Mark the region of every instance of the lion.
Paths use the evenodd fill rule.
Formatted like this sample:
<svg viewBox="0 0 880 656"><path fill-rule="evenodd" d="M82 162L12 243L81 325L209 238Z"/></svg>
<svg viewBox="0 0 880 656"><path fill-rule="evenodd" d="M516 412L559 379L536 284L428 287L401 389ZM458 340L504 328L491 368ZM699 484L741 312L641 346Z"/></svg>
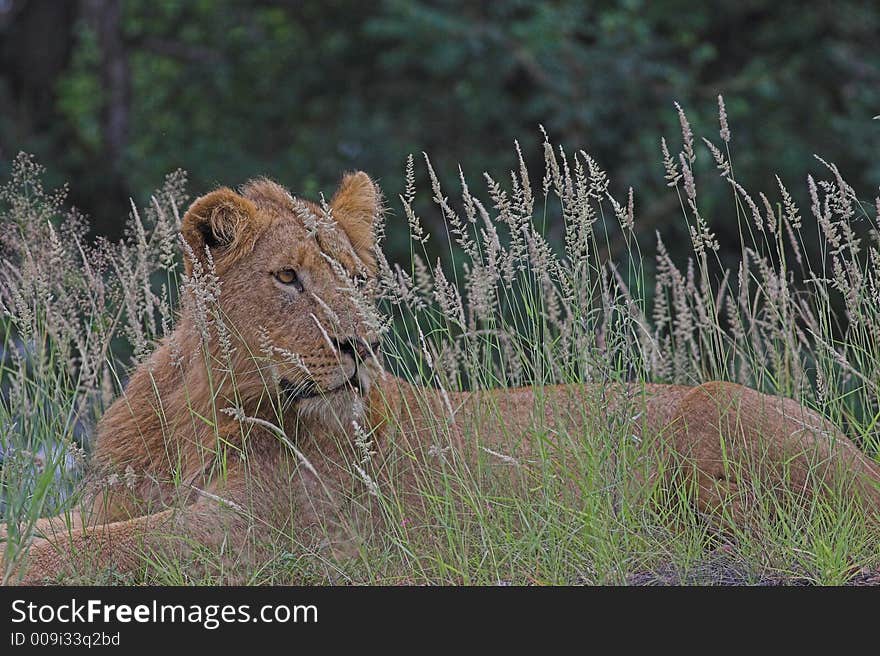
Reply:
<svg viewBox="0 0 880 656"><path fill-rule="evenodd" d="M757 474L797 495L810 496L834 485L852 492L872 519L880 508L880 467L820 415L789 399L767 395L736 384L715 381L695 386L623 383L452 392L415 386L383 370L378 330L368 311L377 274L376 227L382 204L380 189L364 171L345 175L328 205L301 200L270 179L257 179L237 191L222 187L194 200L181 221L189 286L174 330L132 374L124 391L100 420L80 510L66 517L39 519L27 554L7 568L8 582L35 583L73 575L87 562L94 568L135 573L144 568L144 553L160 559L202 548L228 559L253 563L266 539L282 534L340 555L357 548L357 531L382 513L362 512L370 503L351 503L352 489L361 474L368 499L373 486L390 486L404 502L419 506L418 462L453 448L463 460L487 453L526 462L535 448L528 436L537 422L577 429L618 415L631 424L628 430L668 463L663 469L671 485L687 486L699 511L709 516L727 508L735 521L747 521L748 510L737 491L749 488ZM362 466L366 441L370 450L372 478ZM469 438L468 424L480 424L480 444ZM205 318L209 300L221 310L211 320ZM437 446L438 424L449 441Z"/></svg>

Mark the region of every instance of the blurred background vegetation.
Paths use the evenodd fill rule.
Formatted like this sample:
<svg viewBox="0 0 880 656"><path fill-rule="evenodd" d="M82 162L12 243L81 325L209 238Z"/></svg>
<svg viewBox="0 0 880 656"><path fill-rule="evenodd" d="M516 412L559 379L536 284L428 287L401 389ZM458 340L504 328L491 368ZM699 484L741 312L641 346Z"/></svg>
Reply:
<svg viewBox="0 0 880 656"><path fill-rule="evenodd" d="M612 175L612 191L620 198L631 184L636 190L636 228L650 240L658 228L675 249L674 231L685 230L675 195L665 192L658 137L681 143L673 101L684 106L697 133L717 140L717 93L725 96L733 134L733 156L738 179L753 192L775 189L774 172L801 193L805 174L818 169L813 152L835 162L858 192L874 195L880 174L880 121L870 121L880 110L880 5L874 1L739 0L697 3L674 0L465 2L460 0L288 1L191 0L0 0L0 168L3 176L18 150L33 153L49 170L51 183L70 183L71 201L91 217L93 232L119 238L131 196L141 205L168 172L181 167L189 172L191 193L200 194L216 184L237 185L258 174L273 176L301 196L331 192L343 169L365 169L381 182L393 210L403 186L406 154L428 151L451 192L460 162L473 188L482 188L481 173L488 170L501 179L514 162L513 139L519 139L534 177L541 171L540 124L570 151L583 147ZM701 207L705 216L732 212L731 190L720 182L701 188ZM713 218L721 246L738 244L735 221ZM391 259L408 253L406 236L389 231ZM715 165L704 152L696 168L709 172Z"/></svg>

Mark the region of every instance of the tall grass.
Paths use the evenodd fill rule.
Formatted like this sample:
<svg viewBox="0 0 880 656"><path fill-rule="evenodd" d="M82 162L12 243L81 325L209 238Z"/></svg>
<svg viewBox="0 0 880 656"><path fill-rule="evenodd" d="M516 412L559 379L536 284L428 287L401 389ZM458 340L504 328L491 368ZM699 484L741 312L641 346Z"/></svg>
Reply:
<svg viewBox="0 0 880 656"><path fill-rule="evenodd" d="M721 531L693 508L691 491L644 484L645 456L631 426L639 417L639 400L612 417L601 414L608 382L695 384L720 378L795 399L829 418L873 458L880 448L880 316L880 199L862 201L833 164L815 158L823 177L806 179L807 211L777 176L773 190L746 190L736 178L730 127L719 96L719 134L698 142L680 106L680 152L663 138L657 165L681 208L678 216L691 240L690 257L676 262L658 232L652 256L639 240L638 196L632 189L616 199L608 176L585 151L567 152L543 136L544 172L532 179L517 143L515 167L504 180L485 173L482 196L460 175L456 201L447 197L427 155L423 162L446 234L428 234L417 213L416 159L406 161L406 189L390 221L410 229L410 261L396 264L379 257L378 302L386 329L382 347L386 369L438 392L445 405L436 425L437 438L423 459L436 465L419 490L429 530L415 530L406 499L370 470L370 434L355 435L363 456L351 478L377 498L386 530L346 561L332 562L290 539L269 567L253 573L252 582L610 583L675 582L844 582L879 565L877 536L843 494L815 501L810 507L781 508L770 493L762 496L750 526ZM172 327L180 275L176 233L185 199L183 175L174 173L140 213L133 206L123 242L87 241L84 220L40 186L41 169L21 155L0 195L3 204L0 281L4 341L0 413L3 514L11 528L6 554L21 549L36 518L70 507L94 423L123 385L129 352L137 364ZM492 448L483 448L476 463L459 461L444 427L456 417L451 398L458 391L530 385L539 389L554 383L592 384L578 429L560 418L568 409L536 406L529 463ZM730 204L712 217L702 211L698 189L715 174L730 188ZM149 561L148 581L191 582L185 563ZM722 260L713 225L734 221L740 238L735 261ZM465 433L479 444L482 427L472 426ZM548 238L558 225L559 244ZM449 254L435 261L428 252Z"/></svg>

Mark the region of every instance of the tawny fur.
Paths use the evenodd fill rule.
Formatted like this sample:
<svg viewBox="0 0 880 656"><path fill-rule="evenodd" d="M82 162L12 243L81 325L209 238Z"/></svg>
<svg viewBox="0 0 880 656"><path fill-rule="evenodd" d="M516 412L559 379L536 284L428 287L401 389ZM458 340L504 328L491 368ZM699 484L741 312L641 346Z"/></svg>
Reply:
<svg viewBox="0 0 880 656"><path fill-rule="evenodd" d="M647 476L667 476L670 485L692 486L699 510L711 515L730 502L735 520L748 521L737 491L750 487L755 471L796 494L811 495L823 484L850 489L872 518L880 508L880 468L822 417L790 400L764 395L735 384L712 382L695 387L653 384L564 386L447 394L413 387L383 372L375 357L340 352L340 343L371 345L378 340L331 260L352 277L375 273L374 221L380 209L380 192L364 172L346 175L329 205L334 223L315 225L323 210L267 179L252 181L238 193L223 187L196 200L184 218L182 232L196 262L209 267L206 243L221 283L219 304L230 331L231 354L225 351L214 325L205 345L192 298L185 304L175 330L133 374L122 396L110 407L100 423L81 514L40 520L26 557L13 568L9 582L33 583L111 567L122 572L142 571L145 557L174 558L201 547L223 559L254 565L268 554L263 545L282 539L304 548L344 554L379 523L355 471L362 455L355 444L358 427L371 434L375 482L419 511L421 478L447 446L465 463L491 452L527 463L535 454L534 435L583 431L612 420L626 422L646 456L666 466L649 468ZM281 379L313 389L315 395L286 403L281 419L265 397ZM302 288L282 286L272 274L288 268L296 271ZM239 408L248 421L217 411L226 407ZM285 440L260 421L284 425ZM299 354L306 369L290 361L289 353ZM368 501L351 503L358 493ZM266 353L266 336L274 349Z"/></svg>

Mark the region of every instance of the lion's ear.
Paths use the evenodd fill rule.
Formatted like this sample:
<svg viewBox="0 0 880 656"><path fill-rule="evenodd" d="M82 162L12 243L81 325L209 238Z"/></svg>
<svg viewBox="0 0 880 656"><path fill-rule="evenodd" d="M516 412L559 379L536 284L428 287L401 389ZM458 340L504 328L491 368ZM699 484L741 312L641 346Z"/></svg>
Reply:
<svg viewBox="0 0 880 656"><path fill-rule="evenodd" d="M378 187L365 172L359 171L344 176L330 203L334 218L346 233L359 257L370 267L375 267L374 249L376 245L375 229L377 218L381 211L381 193Z"/></svg>
<svg viewBox="0 0 880 656"><path fill-rule="evenodd" d="M210 251L215 267L218 273L239 257L252 249L257 236L257 208L252 202L226 187L222 187L197 199L187 211L182 221L181 234L192 249L195 256L204 264L206 260L206 246ZM192 263L189 257L185 257L185 270L187 275L191 275Z"/></svg>

